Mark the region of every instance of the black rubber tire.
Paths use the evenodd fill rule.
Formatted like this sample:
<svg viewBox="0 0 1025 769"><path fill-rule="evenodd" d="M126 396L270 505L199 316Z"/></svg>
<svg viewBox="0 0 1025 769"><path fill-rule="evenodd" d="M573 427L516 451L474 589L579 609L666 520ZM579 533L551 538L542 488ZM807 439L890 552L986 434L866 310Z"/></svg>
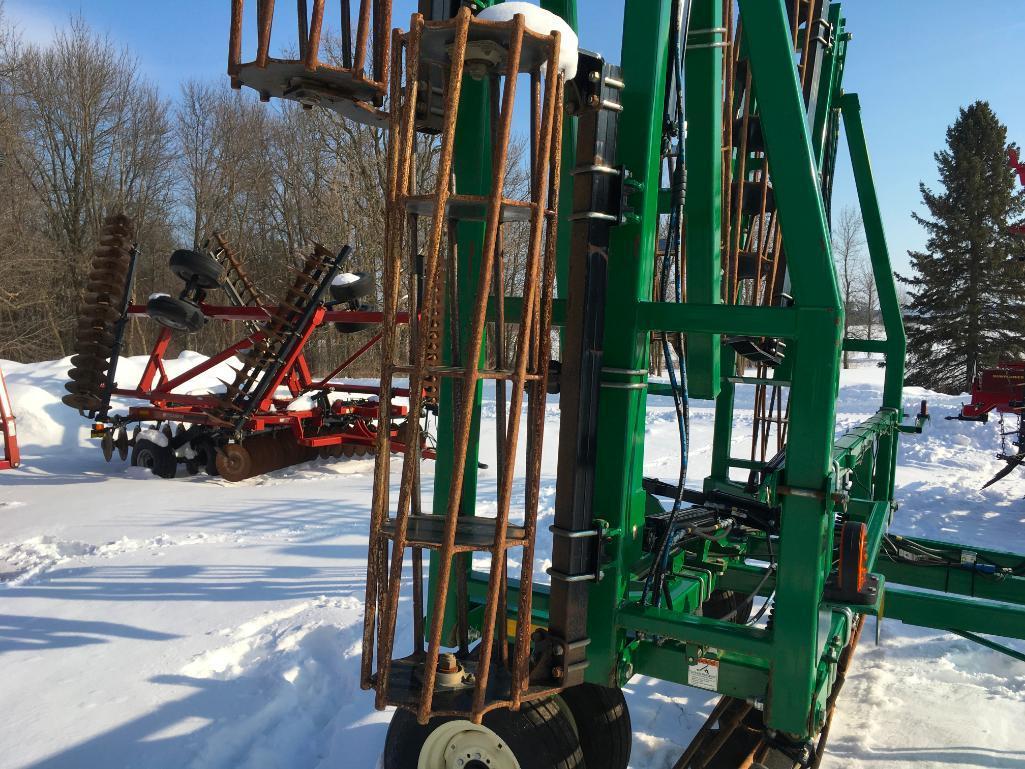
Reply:
<svg viewBox="0 0 1025 769"><path fill-rule="evenodd" d="M335 328L339 333L346 334L357 333L372 328L378 324L373 323L355 322L349 322L339 321L334 324ZM373 311L369 305L364 304L355 309L360 312L369 312Z"/></svg>
<svg viewBox="0 0 1025 769"><path fill-rule="evenodd" d="M224 278L224 270L220 263L210 255L184 249L180 249L173 252L169 260L169 267L174 274L187 283L192 282L195 286L205 290L217 288L222 285Z"/></svg>
<svg viewBox="0 0 1025 769"><path fill-rule="evenodd" d="M197 305L189 301L168 296L153 296L147 303L147 315L163 326L179 331L194 332L202 328L207 320Z"/></svg>
<svg viewBox="0 0 1025 769"><path fill-rule="evenodd" d="M192 448L196 455L195 460L200 468L204 469L208 475L215 477L219 475L216 465L217 452L215 447L213 441L208 438L201 438L192 442Z"/></svg>
<svg viewBox="0 0 1025 769"><path fill-rule="evenodd" d="M131 456L131 465L150 469L153 474L163 478L174 478L177 470L177 459L174 452L170 448L145 439L139 439L134 445Z"/></svg>
<svg viewBox="0 0 1025 769"><path fill-rule="evenodd" d="M505 740L522 769L584 769L586 765L572 722L553 697L545 700L524 703L518 713L504 708L491 711L484 716L483 724ZM418 724L414 713L401 708L394 713L387 733L382 769L416 769L421 749L429 735L442 724L457 719L447 718L434 718L425 727Z"/></svg>
<svg viewBox="0 0 1025 769"><path fill-rule="evenodd" d="M562 691L559 695L571 713L576 729L587 769L627 769L631 753L632 739L632 726L626 699L621 689L601 686L589 682Z"/></svg>
<svg viewBox="0 0 1025 769"><path fill-rule="evenodd" d="M707 600L702 604L701 611L702 616L714 619L723 619L737 608L737 614L728 621L740 624L746 624L752 613L752 602L748 602L738 609L739 604L747 598L733 591L720 589L713 592Z"/></svg>
<svg viewBox="0 0 1025 769"><path fill-rule="evenodd" d="M338 302L348 302L357 300L369 295L373 292L374 288L373 276L364 272L350 273L359 276L357 280L349 283L341 284L331 284L330 289L332 299Z"/></svg>

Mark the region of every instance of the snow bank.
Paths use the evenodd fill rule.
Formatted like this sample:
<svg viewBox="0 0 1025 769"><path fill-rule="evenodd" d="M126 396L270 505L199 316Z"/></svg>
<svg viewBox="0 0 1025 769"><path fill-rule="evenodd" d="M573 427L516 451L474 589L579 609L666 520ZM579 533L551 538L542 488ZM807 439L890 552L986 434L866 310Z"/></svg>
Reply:
<svg viewBox="0 0 1025 769"><path fill-rule="evenodd" d="M97 766L157 769L375 769L390 714L374 712L372 695L359 689L359 653L373 461L314 461L234 485L201 476L165 480L119 463L105 464L79 415L59 402L68 365L67 359L35 365L2 364L17 413L25 465L0 475L0 648L6 678L0 693L0 764L6 769L78 769ZM868 624L839 705L824 769L1025 767L1025 666L952 636L888 622L876 647ZM998 469L999 425L945 421L964 399L907 388L906 411L914 412L927 396L934 417L923 436L902 436L895 531L1022 550L1025 509L1021 474L982 492L979 487ZM713 700L700 691L636 676L626 689L634 726L633 769L669 769L706 716ZM651 397L646 415L645 473L672 479L678 465L675 414L669 398ZM837 429L847 430L875 411L881 396L883 370L868 366L842 373ZM540 532L552 522L559 412L554 397L546 409ZM709 471L713 404L695 401L692 410L691 485ZM480 472L480 510L494 511L497 485L494 465ZM749 436L751 401L740 401L734 453L742 454ZM193 388L215 388L232 374L227 365L208 372ZM128 358L119 370L122 383L139 376L146 358ZM185 352L168 365L171 376L205 358ZM550 543L540 538L534 574L550 565ZM486 420L481 436L484 454L495 451L494 423ZM485 388L484 414L494 416L494 390ZM404 652L411 633L401 623L397 636ZM522 487L515 487L513 506L522 505ZM408 591L399 616L408 617Z"/></svg>

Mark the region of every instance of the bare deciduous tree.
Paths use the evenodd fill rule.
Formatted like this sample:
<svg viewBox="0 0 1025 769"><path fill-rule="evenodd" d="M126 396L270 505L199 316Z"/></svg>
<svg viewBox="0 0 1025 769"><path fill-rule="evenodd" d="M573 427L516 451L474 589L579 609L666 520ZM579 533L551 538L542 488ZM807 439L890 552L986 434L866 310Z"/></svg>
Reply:
<svg viewBox="0 0 1025 769"><path fill-rule="evenodd" d="M852 207L842 208L837 224L832 229L832 250L837 269L837 275L845 311L844 336L849 336L850 321L856 311L856 304L859 288L860 267L864 245L863 225L860 214ZM843 368L849 368L849 352L845 349L843 353Z"/></svg>

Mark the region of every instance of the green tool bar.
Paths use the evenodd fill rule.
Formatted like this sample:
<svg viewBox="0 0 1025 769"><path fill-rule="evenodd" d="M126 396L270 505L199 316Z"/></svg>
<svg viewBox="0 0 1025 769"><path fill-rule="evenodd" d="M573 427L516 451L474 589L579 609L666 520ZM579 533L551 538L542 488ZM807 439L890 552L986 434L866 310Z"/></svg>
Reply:
<svg viewBox="0 0 1025 769"><path fill-rule="evenodd" d="M488 572L470 571L468 582L468 594L471 604L485 604L488 583ZM533 587L532 610L536 616L542 616L547 617L549 609L549 585L534 583ZM508 578L507 601L511 616L515 616L519 598L520 582L517 578Z"/></svg>
<svg viewBox="0 0 1025 769"><path fill-rule="evenodd" d="M955 632L967 632L991 634L1010 638L1025 639L1025 606L1021 606L975 598L967 598L902 589L888 585L885 594L885 613L887 617L900 620L908 624Z"/></svg>
<svg viewBox="0 0 1025 769"><path fill-rule="evenodd" d="M1003 567L1022 570L1025 577L1025 555L1006 551L971 546L918 537L900 536L893 536L898 545L903 541L910 542L930 549L944 551L960 561L963 553L969 553L979 562L991 563Z"/></svg>
<svg viewBox="0 0 1025 769"><path fill-rule="evenodd" d="M771 660L773 656L773 647L770 633L766 630L738 625L734 623L677 613L670 610L631 603L622 606L616 613L617 625L625 630L645 633L651 635Z"/></svg>
<svg viewBox="0 0 1025 769"><path fill-rule="evenodd" d="M958 635L977 644L981 645L1005 655L1020 661L1025 662L1025 654L1017 650L970 632L964 631L953 631Z"/></svg>
<svg viewBox="0 0 1025 769"><path fill-rule="evenodd" d="M722 109L723 56L726 29L723 25L723 3L718 0L699 0L692 5L685 56L686 86L684 96L687 121L685 136L687 194L685 199L686 295L689 302L715 306L722 302L721 278L722 220ZM713 399L721 389L721 346L717 328L690 328L686 349L687 379L691 397ZM683 330L665 326L664 330Z"/></svg>
<svg viewBox="0 0 1025 769"><path fill-rule="evenodd" d="M507 323L512 324L519 323L522 317L523 301L522 297L507 297L504 302L505 310L505 319ZM553 301L552 312L552 326L561 326L565 325L566 305L566 299L556 297ZM488 305L487 318L491 321L495 320L495 312L494 297L490 297Z"/></svg>
<svg viewBox="0 0 1025 769"><path fill-rule="evenodd" d="M764 697L769 681L769 665L765 660L745 655L726 653L719 655L718 693L743 699L756 699ZM647 641L640 643L632 655L633 673L690 686L689 667L686 663L686 650L683 645L671 642L662 645Z"/></svg>
<svg viewBox="0 0 1025 769"><path fill-rule="evenodd" d="M637 323L640 328L648 330L713 333L733 335L764 336L788 339L796 337L797 331L797 311L792 308L780 308L694 303L680 304L656 302L638 302Z"/></svg>
<svg viewBox="0 0 1025 769"><path fill-rule="evenodd" d="M890 352L890 346L887 340L867 340L851 338L845 338L843 341L843 349L849 351L856 352L879 353L886 353Z"/></svg>
<svg viewBox="0 0 1025 769"><path fill-rule="evenodd" d="M723 590L731 590L746 595L752 592L761 585L766 573L766 568L744 563L730 565L719 581L718 587ZM775 589L775 576L770 576L761 587L759 595L768 597ZM762 557L752 553L749 557Z"/></svg>
<svg viewBox="0 0 1025 769"><path fill-rule="evenodd" d="M881 409L877 413L837 440L834 444L832 459L835 464L842 468L852 469L863 454L874 449L876 440L878 436L892 432L899 420L899 414L892 409Z"/></svg>
<svg viewBox="0 0 1025 769"><path fill-rule="evenodd" d="M874 182L861 113L860 103L857 94L847 93L839 99L864 225L867 242L885 330L887 359L883 405L900 409L903 381L906 339L901 312L895 286L876 188Z"/></svg>

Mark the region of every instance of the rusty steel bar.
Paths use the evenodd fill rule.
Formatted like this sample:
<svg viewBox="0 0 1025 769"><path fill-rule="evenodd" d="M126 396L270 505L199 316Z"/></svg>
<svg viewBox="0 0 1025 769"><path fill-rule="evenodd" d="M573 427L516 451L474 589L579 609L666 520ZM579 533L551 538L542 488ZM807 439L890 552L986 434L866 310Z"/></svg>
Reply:
<svg viewBox="0 0 1025 769"><path fill-rule="evenodd" d="M375 58L372 78L377 83L384 84L388 78L388 72L390 35L388 33L392 10L392 0L374 0L374 11L375 29L373 42Z"/></svg>
<svg viewBox="0 0 1025 769"><path fill-rule="evenodd" d="M228 73L233 78L237 75L241 62L241 48L243 13L243 0L232 0L229 40Z"/></svg>
<svg viewBox="0 0 1025 769"><path fill-rule="evenodd" d="M521 319L516 352L515 377L512 383L506 439L507 457L515 458L522 409L536 305L536 296L540 274L541 249L544 224L543 207L539 204L533 210L525 271L525 282L523 292L523 315ZM500 470L493 559L490 572L478 654L479 664L476 677L472 708L474 714L482 710L488 681L501 581L501 567L494 559L505 552L515 461L508 459ZM515 62L509 57L510 73L507 77L505 88L505 110L511 110L510 86L518 71L522 36L523 18L515 15L516 33L511 49L515 51ZM547 157L551 143L552 117L555 88L550 86L537 149ZM504 159L508 137L504 124L512 121L503 109L503 124L499 129L499 149ZM544 174L532 187L539 202L545 199L549 178ZM558 73L558 67L550 65L548 69L549 86ZM527 560L529 547L525 545L522 562ZM556 48L559 39L557 31L554 35ZM533 173L539 171L539 164L534 164Z"/></svg>
<svg viewBox="0 0 1025 769"><path fill-rule="evenodd" d="M507 73L503 91L503 102L498 131L499 163L492 171L492 185L489 199L481 264L470 336L467 347L471 355L481 347L486 319L488 289L491 282L506 172L506 157L512 128L513 110L525 24L522 15L516 15L512 21L513 33L507 58ZM468 440L473 418L473 397L465 397L456 419L452 472L442 551L439 558L438 585L446 585L451 571L451 555L455 540L461 488L465 470ZM433 698L437 661L440 648L446 598L445 591L441 591L435 602L418 719L423 724L429 717ZM476 687L474 699L476 710L477 692L483 690L480 680L484 677L486 683L490 646L484 647L486 637L481 641L483 654L479 655ZM478 380L477 365L468 360L462 391L467 396L473 392ZM491 578L489 585L485 616L494 617L493 605L497 599L497 582ZM452 53L453 58L465 58L465 37ZM497 528L503 544L506 532L503 521ZM501 500L499 506L499 520L503 519ZM487 634L488 626L485 621L482 632ZM492 576L496 566L492 558ZM475 722L481 719L473 713ZM502 552L496 547L495 553Z"/></svg>
<svg viewBox="0 0 1025 769"><path fill-rule="evenodd" d="M532 585L542 456L542 446L551 344L551 329L557 254L557 220L548 221L540 320L540 347L537 358L539 380L532 386L531 401L528 407L528 451L525 492L524 529L526 544L521 562L520 585ZM527 663L531 631L530 622L518 621L512 672L512 708L519 708L527 682ZM549 193L553 202L557 200L561 184L562 150L561 141L557 138L551 145L549 168L552 178ZM548 137L562 137L563 121L564 77L560 72L556 84L554 122ZM520 618L532 616L532 590L520 590L517 614ZM556 69L554 62L558 61L558 38L555 54L549 64L549 70Z"/></svg>
<svg viewBox="0 0 1025 769"><path fill-rule="evenodd" d="M258 44L256 64L259 68L265 68L268 60L275 0L259 0L258 7Z"/></svg>
<svg viewBox="0 0 1025 769"><path fill-rule="evenodd" d="M318 66L320 42L322 31L324 12L324 0L314 0L312 14L310 21L309 32L309 36L304 57L304 66L307 71L315 71Z"/></svg>
<svg viewBox="0 0 1025 769"><path fill-rule="evenodd" d="M452 170L456 121L461 88L466 45L471 16L469 8L463 7L457 17L456 36L452 51L447 93L442 145L438 162L437 178L441 180L436 189L434 213L426 258L426 289L432 293L438 289L438 266L449 187L448 183ZM411 427L403 463L395 530L392 547L390 572L393 576L389 583L381 620L382 624L379 657L377 707L385 706L394 636L402 560L407 528L414 467L419 447L420 426L416 421ZM419 415L423 402L422 382L426 365L425 356L422 351L418 356L417 366L410 378L410 412ZM433 689L440 639L441 619L436 610L437 634L433 623L423 690ZM411 43L408 58L419 58L419 41L424 22L418 14L414 19L415 30L411 31ZM398 169L401 179L408 179L409 148L413 143L411 132L406 141L400 140L407 149ZM408 114L408 130L412 132L415 98L411 98L405 106ZM439 584L446 586L451 563L442 561L442 569L445 573ZM427 306L427 325L433 318L433 307ZM442 606L446 590L442 587L440 594Z"/></svg>
<svg viewBox="0 0 1025 769"><path fill-rule="evenodd" d="M361 0L359 14L355 46L355 58L352 68L353 75L358 79L365 79L364 72L366 57L367 40L369 35L370 19L371 8L369 0Z"/></svg>
<svg viewBox="0 0 1025 769"><path fill-rule="evenodd" d="M401 139L412 131L413 112L417 85L417 56L406 55L407 77L413 96L400 112L398 106L401 95L401 59L405 47L401 33L396 29L392 34L394 43L391 91L395 105L389 118L388 172L386 192L386 211L383 309L384 317L381 350L382 362L380 382L382 402L391 395L393 374L389 364L394 356L396 341L395 316L397 312L400 285L398 266L401 260L401 235L396 228L400 178L398 173ZM389 503L390 439L389 431L378 431L376 438L377 459L375 463L368 557L364 627L361 666L361 687L368 690L372 685L374 638L379 607L382 571L385 567L387 542L382 533L383 522L388 517ZM415 424L419 424L419 414L411 409L409 413ZM406 441L420 440L417 434ZM412 30L417 31L415 16ZM411 391L410 401L415 397Z"/></svg>

